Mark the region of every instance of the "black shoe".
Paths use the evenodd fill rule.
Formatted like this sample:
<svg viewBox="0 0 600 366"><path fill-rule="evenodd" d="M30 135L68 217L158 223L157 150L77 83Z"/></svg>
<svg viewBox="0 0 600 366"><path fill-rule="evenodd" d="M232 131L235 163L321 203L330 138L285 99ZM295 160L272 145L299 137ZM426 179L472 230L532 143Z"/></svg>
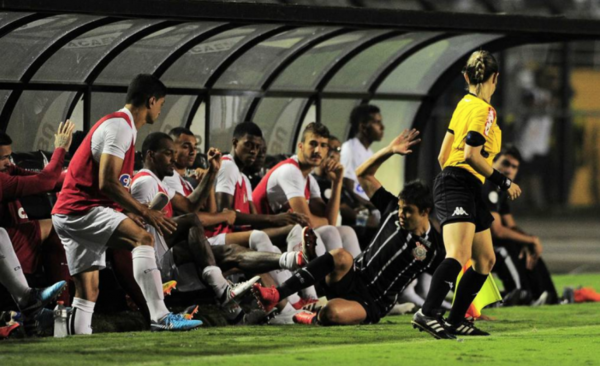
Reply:
<svg viewBox="0 0 600 366"><path fill-rule="evenodd" d="M458 325L452 325L446 322L445 327L448 333L457 336L489 336L490 334L475 327L474 323L464 318Z"/></svg>
<svg viewBox="0 0 600 366"><path fill-rule="evenodd" d="M411 322L414 328L420 331L424 331L428 333L432 336L437 339L456 339L456 337L448 332L447 331L444 326L444 319L440 316L435 317L433 316L427 316L422 313L422 310L415 313Z"/></svg>

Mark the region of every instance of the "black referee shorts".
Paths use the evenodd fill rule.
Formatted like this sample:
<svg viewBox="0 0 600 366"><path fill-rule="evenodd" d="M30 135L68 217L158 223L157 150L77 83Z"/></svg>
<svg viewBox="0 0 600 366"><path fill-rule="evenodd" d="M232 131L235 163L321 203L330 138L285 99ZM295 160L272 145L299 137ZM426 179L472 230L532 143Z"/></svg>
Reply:
<svg viewBox="0 0 600 366"><path fill-rule="evenodd" d="M359 272L356 271L353 264L352 269L339 281L330 285L325 284L324 287L326 295L329 300L337 298L358 302L365 310L367 314L367 317L363 323L366 324L371 324L378 323L381 317L381 313L376 305L374 300Z"/></svg>
<svg viewBox="0 0 600 366"><path fill-rule="evenodd" d="M434 182L434 204L437 216L442 226L449 223L462 222L470 222L476 225L476 232L480 232L489 229L494 219L482 198L482 185L481 181L468 171L464 169L456 167L446 167L436 178Z"/></svg>

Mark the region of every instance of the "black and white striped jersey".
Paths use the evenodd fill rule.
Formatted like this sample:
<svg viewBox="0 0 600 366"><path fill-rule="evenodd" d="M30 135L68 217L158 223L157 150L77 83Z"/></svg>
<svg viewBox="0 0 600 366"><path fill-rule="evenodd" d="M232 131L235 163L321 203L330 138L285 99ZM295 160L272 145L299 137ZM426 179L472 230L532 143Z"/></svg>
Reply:
<svg viewBox="0 0 600 366"><path fill-rule="evenodd" d="M424 271L433 272L445 256L441 235L430 224L430 228L424 237L417 237L400 227L398 219L398 199L382 187L372 196L371 201L382 213L382 220L380 228L368 247L355 259L355 268L360 274L382 314L387 314L395 304L398 297L412 280Z"/></svg>

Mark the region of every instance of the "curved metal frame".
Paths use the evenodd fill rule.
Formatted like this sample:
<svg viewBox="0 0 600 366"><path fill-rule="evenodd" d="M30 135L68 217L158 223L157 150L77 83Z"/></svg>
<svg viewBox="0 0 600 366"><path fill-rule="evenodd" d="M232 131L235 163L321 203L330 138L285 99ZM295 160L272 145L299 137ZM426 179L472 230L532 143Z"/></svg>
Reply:
<svg viewBox="0 0 600 366"><path fill-rule="evenodd" d="M97 27L116 21L114 18L97 18L81 25L62 36L53 40L51 44L40 53L28 68L24 72L19 81L21 83L26 83L30 81L33 76L46 61L56 52L73 39L86 32ZM23 92L22 88L21 90L14 90L8 98L0 115L0 129L6 130L9 121L15 107Z"/></svg>

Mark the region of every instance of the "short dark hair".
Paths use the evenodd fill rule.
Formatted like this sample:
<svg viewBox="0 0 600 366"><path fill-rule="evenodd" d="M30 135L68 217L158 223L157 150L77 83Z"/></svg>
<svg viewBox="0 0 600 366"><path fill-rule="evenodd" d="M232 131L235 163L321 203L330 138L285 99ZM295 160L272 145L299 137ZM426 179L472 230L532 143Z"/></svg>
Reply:
<svg viewBox="0 0 600 366"><path fill-rule="evenodd" d="M185 134L183 135L195 136L193 132L190 130L186 128L182 127L175 127L169 131L169 134L173 140L178 139L180 135Z"/></svg>
<svg viewBox="0 0 600 366"><path fill-rule="evenodd" d="M310 122L305 128L302 134L302 137L301 141L304 142L307 133L311 133L317 136L325 138L329 138L330 134L328 128L324 125L320 123L316 122Z"/></svg>
<svg viewBox="0 0 600 366"><path fill-rule="evenodd" d="M333 135L330 135L329 137L329 141L340 141L341 143L341 140L337 137Z"/></svg>
<svg viewBox="0 0 600 366"><path fill-rule="evenodd" d="M522 162L522 156L519 150L516 146L509 144L502 149L500 153L496 155L494 161L497 161L500 157L505 155L509 155L513 157L520 163Z"/></svg>
<svg viewBox="0 0 600 366"><path fill-rule="evenodd" d="M126 104L130 104L136 107L149 106L148 102L150 98L155 97L153 98L159 99L166 96L167 88L157 77L149 74L138 74L131 82L128 88L126 100Z"/></svg>
<svg viewBox="0 0 600 366"><path fill-rule="evenodd" d="M259 137L263 137L262 131L259 126L254 123L250 121L246 121L248 122L243 122L236 125L233 134L233 138L240 139L247 135Z"/></svg>
<svg viewBox="0 0 600 366"><path fill-rule="evenodd" d="M162 142L166 139L173 141L170 136L162 132L153 132L148 135L145 139L142 145L142 155L145 160L148 151L156 151L163 147Z"/></svg>
<svg viewBox="0 0 600 366"><path fill-rule="evenodd" d="M358 132L360 124L364 124L368 122L372 119L372 115L380 112L380 108L377 106L369 104L362 104L357 106L351 111L350 118L350 122L351 128L353 132L352 135L354 135Z"/></svg>
<svg viewBox="0 0 600 366"><path fill-rule="evenodd" d="M432 196L431 191L428 185L423 182L419 180L415 180L408 183L404 186L403 190L399 194L398 198L408 204L414 204L418 208L420 212L433 208L433 200Z"/></svg>
<svg viewBox="0 0 600 366"><path fill-rule="evenodd" d="M2 146L11 145L13 142L9 135L2 131L0 131L0 146Z"/></svg>

